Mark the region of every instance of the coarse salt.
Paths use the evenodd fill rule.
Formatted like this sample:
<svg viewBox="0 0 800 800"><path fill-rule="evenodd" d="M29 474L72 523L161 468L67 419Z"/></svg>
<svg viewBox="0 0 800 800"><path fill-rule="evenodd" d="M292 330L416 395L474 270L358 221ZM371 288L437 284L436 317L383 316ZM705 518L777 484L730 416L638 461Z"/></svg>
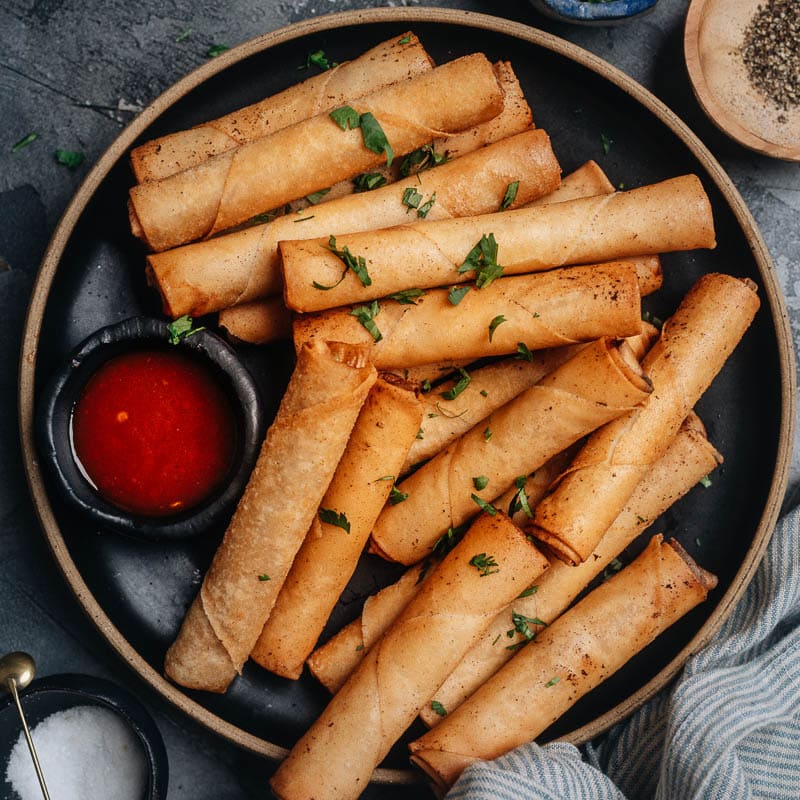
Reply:
<svg viewBox="0 0 800 800"><path fill-rule="evenodd" d="M36 725L31 732L50 795L58 800L143 800L147 779L146 761L140 742L122 719L109 709L96 706L77 706L51 715ZM12 749L6 771L6 781L22 800L41 800L41 792L24 736L22 732Z"/></svg>

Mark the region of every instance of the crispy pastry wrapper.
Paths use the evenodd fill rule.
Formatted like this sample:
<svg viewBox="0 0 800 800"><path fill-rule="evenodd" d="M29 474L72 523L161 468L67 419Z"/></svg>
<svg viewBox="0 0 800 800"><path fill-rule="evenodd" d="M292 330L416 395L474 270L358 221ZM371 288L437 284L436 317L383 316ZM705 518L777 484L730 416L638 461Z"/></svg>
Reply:
<svg viewBox="0 0 800 800"><path fill-rule="evenodd" d="M515 358L503 360L469 371L470 382L454 399L446 399L447 392L452 391L461 377L460 373L424 394L423 436L413 442L400 474L405 474L411 467L432 457L475 425L525 390L533 386L546 375L570 359L585 343L531 352L531 360ZM626 339L637 360L641 359L658 334L658 329L647 323L642 323L642 333Z"/></svg>
<svg viewBox="0 0 800 800"><path fill-rule="evenodd" d="M378 642L307 733L300 739L273 777L271 787L280 800L299 800L303 798L356 798L366 787L374 769L432 696L438 683L459 659L498 610L539 575L548 562L506 517L499 513L493 517L485 515L478 519L464 538L431 574L385 636Z"/></svg>
<svg viewBox="0 0 800 800"><path fill-rule="evenodd" d="M307 662L312 673L332 694L337 691L367 654L372 646L390 627L417 591L420 584L427 579L440 559L435 555L411 567L396 581L367 598L359 618L348 624L310 656ZM568 450L549 461L526 480L526 492L530 503L535 504L544 494L552 481L568 463ZM508 508L514 494L518 491L516 487L496 505L501 510ZM510 518L521 527L528 519L522 511ZM423 716L427 706L422 711Z"/></svg>
<svg viewBox="0 0 800 800"><path fill-rule="evenodd" d="M458 272L470 252L484 237L493 234L497 245L497 260L507 275L535 272L561 266L606 261L627 257L715 246L711 204L697 176L686 175L632 190L460 219L419 222L376 231L349 234L336 238L339 250L347 246L353 256L364 258L372 283L365 287L352 271L334 288L324 292L314 288L314 282L328 287L340 280L343 263L332 253L324 239L284 242L281 248L287 306L304 313L380 298L410 287L428 288L473 280L474 271Z"/></svg>
<svg viewBox="0 0 800 800"><path fill-rule="evenodd" d="M433 63L415 34L408 32L400 37L395 37L372 48L351 61L342 63L258 102L206 123L152 140L131 151L131 165L138 182L159 180L199 164L212 157L343 104L349 99L357 98L431 70Z"/></svg>
<svg viewBox="0 0 800 800"><path fill-rule="evenodd" d="M660 338L643 362L643 367L654 387L653 393L643 406L597 431L587 442L564 475L556 483L553 491L536 509L534 535L560 558L571 564L579 563L588 557L653 463L661 456L686 416L720 370L748 328L759 306L755 283L721 274L708 274L698 280L670 319L664 324Z"/></svg>
<svg viewBox="0 0 800 800"><path fill-rule="evenodd" d="M516 746L536 738L580 698L609 677L671 625L706 598L708 591L716 587L716 578L698 566L676 541L664 542L659 533L638 558L612 578L598 587L538 635L533 643L525 647L471 697L424 736L411 743L412 761L422 768L440 789L451 786L467 765L479 759L493 759Z"/></svg>
<svg viewBox="0 0 800 800"><path fill-rule="evenodd" d="M342 454L361 407L377 375L362 348L336 343L317 342L299 352L297 365L273 423L269 429L254 471L175 642L167 653L165 669L168 676L185 687L223 692L246 660L256 642Z"/></svg>
<svg viewBox="0 0 800 800"><path fill-rule="evenodd" d="M575 568L553 558L550 567L537 582L535 592L526 597L516 599L499 614L458 666L437 691L436 698L449 712L453 711L510 659L527 638L516 629L512 613L551 624L595 577L603 572L615 558L665 511L722 462L722 457L708 440L701 422L693 412L685 421L665 453L651 468L636 488L622 511L600 541L590 557ZM431 727L443 719L427 706L421 713L422 720ZM543 628L530 622L527 629L534 635Z"/></svg>
<svg viewBox="0 0 800 800"><path fill-rule="evenodd" d="M136 185L131 189L129 209L132 231L153 250L160 251L231 228L259 214L322 189L388 161L386 152L376 153L365 146L361 128L342 131L327 111L211 158L198 165L164 179ZM502 108L502 92L490 62L480 53L455 60L416 77L353 100L351 104L358 114L373 113L396 156L401 156L439 136L469 128L495 116Z"/></svg>
<svg viewBox="0 0 800 800"><path fill-rule="evenodd" d="M218 317L218 325L231 337L237 341L250 344L263 344L275 340L292 338L292 318L279 295L220 310Z"/></svg>
<svg viewBox="0 0 800 800"><path fill-rule="evenodd" d="M167 313L175 318L184 314L198 315L281 292L282 286L278 254L278 241L301 237L317 237L348 232L400 224L418 213L402 202L406 191L413 190L422 195L421 206L436 196L427 216L431 219L444 219L487 212L499 208L509 182L521 180L516 202L523 202L551 192L560 183L560 169L545 131L531 129L462 157L380 188L328 201L297 214L284 215L270 222L147 257L149 278L159 291Z"/></svg>
<svg viewBox="0 0 800 800"><path fill-rule="evenodd" d="M296 679L300 676L304 662L311 652L335 605L353 573L373 525L388 498L408 449L416 437L422 418L422 406L414 387L391 375L382 375L374 384L360 413L338 466L320 506L339 515L344 514L349 530L324 522L317 513L293 563L251 656L260 665L282 676Z"/></svg>
<svg viewBox="0 0 800 800"><path fill-rule="evenodd" d="M484 357L517 353L521 342L532 351L592 340L602 336L625 337L641 332L641 297L635 269L627 261L557 270L539 274L497 279L482 289L471 288L455 306L447 289L430 290L410 305L388 299L356 308L333 309L313 315L301 315L294 322L295 347L317 338L371 345L371 357L379 369L411 367L441 361L469 361ZM380 339L362 323L359 313L369 313L379 333ZM504 321L490 329L499 317Z"/></svg>
<svg viewBox="0 0 800 800"><path fill-rule="evenodd" d="M574 357L478 424L401 483L398 488L409 495L404 502L384 509L373 530L371 550L390 560L412 564L427 556L443 533L464 523L478 512L477 496L481 502L490 503L508 489L517 477L527 475L583 436L608 421L634 408L646 398L650 390L628 345L601 339L580 350ZM483 489L477 490L472 479L484 475L488 481Z"/></svg>

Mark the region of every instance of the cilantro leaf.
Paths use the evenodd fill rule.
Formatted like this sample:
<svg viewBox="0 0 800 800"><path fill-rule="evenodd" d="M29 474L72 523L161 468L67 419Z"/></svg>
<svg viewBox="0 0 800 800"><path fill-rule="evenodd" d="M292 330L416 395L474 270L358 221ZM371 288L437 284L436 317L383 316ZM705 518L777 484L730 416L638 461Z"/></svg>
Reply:
<svg viewBox="0 0 800 800"><path fill-rule="evenodd" d="M514 482L517 491L513 497L509 506L508 516L513 517L521 508L530 519L534 517L525 489L527 477L523 475L516 478Z"/></svg>
<svg viewBox="0 0 800 800"><path fill-rule="evenodd" d="M457 306L471 288L467 286L465 287L452 287L448 294L448 300L452 305Z"/></svg>
<svg viewBox="0 0 800 800"><path fill-rule="evenodd" d="M488 484L489 480L487 476L481 475L482 476L473 477L472 481L474 486L476 490L480 491L484 489Z"/></svg>
<svg viewBox="0 0 800 800"><path fill-rule="evenodd" d="M503 315L495 316L489 325L489 342L492 342L493 336L495 331L499 325L506 321L506 319Z"/></svg>
<svg viewBox="0 0 800 800"><path fill-rule="evenodd" d="M538 632L531 629L530 625L534 625L538 626L547 627L547 623L537 617L529 617L512 610L512 623L514 627L506 633L510 638L513 637L515 631L519 633L529 641L533 640Z"/></svg>
<svg viewBox="0 0 800 800"><path fill-rule="evenodd" d="M328 194L331 190L329 187L310 194L305 197L311 205L315 205L321 202L322 198Z"/></svg>
<svg viewBox="0 0 800 800"><path fill-rule="evenodd" d="M54 154L57 162L73 170L80 166L86 158L82 152L65 150L59 148L56 149Z"/></svg>
<svg viewBox="0 0 800 800"><path fill-rule="evenodd" d="M308 54L306 62L306 67L310 68L312 65L317 67L323 71L326 71L338 65L337 62L331 61L328 60L323 50L318 50Z"/></svg>
<svg viewBox="0 0 800 800"><path fill-rule="evenodd" d="M414 288L405 290L389 295L389 298L401 304L408 305L416 305L416 298L423 296L425 293L424 289Z"/></svg>
<svg viewBox="0 0 800 800"><path fill-rule="evenodd" d="M265 573L265 574L258 575L258 579L261 583L262 582L270 581L271 579L269 575Z"/></svg>
<svg viewBox="0 0 800 800"><path fill-rule="evenodd" d="M498 246L493 233L482 236L480 241L471 249L464 261L457 269L458 273L462 274L469 271L475 271L476 288L484 288L503 275L503 267L497 263Z"/></svg>
<svg viewBox="0 0 800 800"><path fill-rule="evenodd" d="M354 187L356 193L373 190L387 184L387 179L382 173L376 172L374 173L364 173L358 176L354 181Z"/></svg>
<svg viewBox="0 0 800 800"><path fill-rule="evenodd" d="M350 315L355 316L363 327L370 333L375 342L380 341L383 337L374 320L378 315L380 311L379 303L376 299L368 306L360 306L356 307L350 311Z"/></svg>
<svg viewBox="0 0 800 800"><path fill-rule="evenodd" d="M345 514L343 513L339 513L332 509L320 508L318 514L320 520L324 523L342 528L346 533L350 534L350 524Z"/></svg>
<svg viewBox="0 0 800 800"><path fill-rule="evenodd" d="M501 205L501 209L508 209L513 203L517 197L520 181L515 181L508 184Z"/></svg>
<svg viewBox="0 0 800 800"><path fill-rule="evenodd" d="M432 208L436 200L436 193L434 192L429 199L429 200L422 204L417 210L417 214L418 218L426 218L428 214Z"/></svg>
<svg viewBox="0 0 800 800"><path fill-rule="evenodd" d="M448 714L445 708L438 700L432 700L430 704L431 710L440 716L444 717Z"/></svg>
<svg viewBox="0 0 800 800"><path fill-rule="evenodd" d="M221 44L213 44L207 52L207 57L211 58L215 58L222 54L230 49L229 45Z"/></svg>
<svg viewBox="0 0 800 800"><path fill-rule="evenodd" d="M345 105L331 111L330 116L343 131L359 127L361 118L357 111L349 106Z"/></svg>
<svg viewBox="0 0 800 800"><path fill-rule="evenodd" d="M461 378L448 390L439 394L444 400L455 400L467 387L471 381L470 375L465 369L458 367L457 369L461 376Z"/></svg>
<svg viewBox="0 0 800 800"><path fill-rule="evenodd" d="M373 152L380 154L385 152L387 161L387 166L391 166L394 158L394 152L380 124L371 112L366 112L360 116L360 123L364 145Z"/></svg>
<svg viewBox="0 0 800 800"><path fill-rule="evenodd" d="M613 144L613 139L609 138L606 134L601 132L600 136L603 153L607 155L610 151Z"/></svg>
<svg viewBox="0 0 800 800"><path fill-rule="evenodd" d="M444 154L436 153L433 144L427 144L413 151L405 157L400 166L400 173L403 177L407 177L444 162L447 160Z"/></svg>
<svg viewBox="0 0 800 800"><path fill-rule="evenodd" d="M499 567L494 556L484 553L480 553L475 555L470 559L469 564L479 570L481 578L482 577L500 572Z"/></svg>
<svg viewBox="0 0 800 800"><path fill-rule="evenodd" d="M389 501L391 505L396 505L404 501L408 498L409 494L398 489L396 485L392 487L389 497Z"/></svg>
<svg viewBox="0 0 800 800"><path fill-rule="evenodd" d="M420 208L419 206L424 196L413 187L409 187L404 190L402 199L402 203L406 206L408 210Z"/></svg>
<svg viewBox="0 0 800 800"><path fill-rule="evenodd" d="M473 500L480 508L491 516L495 516L497 513L497 511L493 505L485 501L472 492L471 497Z"/></svg>
<svg viewBox="0 0 800 800"><path fill-rule="evenodd" d="M406 44L410 43L411 39L411 36L412 35L408 34L398 40L397 44Z"/></svg>
<svg viewBox="0 0 800 800"><path fill-rule="evenodd" d="M346 269L351 269L357 276L364 287L370 286L372 282L367 269L365 259L362 255L357 257L352 254L346 245L342 250L337 249L335 235L330 235L328 243L329 249L339 258L343 261Z"/></svg>
<svg viewBox="0 0 800 800"><path fill-rule="evenodd" d="M517 353L515 357L518 359L530 362L534 361L533 360L533 355L531 351L528 347L524 342L519 342L517 345Z"/></svg>
<svg viewBox="0 0 800 800"><path fill-rule="evenodd" d="M193 328L193 318L187 314L178 318L168 325L167 329L170 335L169 343L175 345L179 344L182 340L193 334L205 329L205 327Z"/></svg>

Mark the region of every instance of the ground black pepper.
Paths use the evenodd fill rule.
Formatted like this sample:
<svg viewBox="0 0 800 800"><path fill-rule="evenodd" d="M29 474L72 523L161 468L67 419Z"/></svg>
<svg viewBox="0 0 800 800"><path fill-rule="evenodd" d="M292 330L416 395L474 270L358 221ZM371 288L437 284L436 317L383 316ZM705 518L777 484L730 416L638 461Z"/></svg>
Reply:
<svg viewBox="0 0 800 800"><path fill-rule="evenodd" d="M760 6L745 30L742 52L743 59L748 71L748 76L754 87L775 102L780 109L786 111L800 103L800 2L796 0L770 0L765 4Z"/></svg>

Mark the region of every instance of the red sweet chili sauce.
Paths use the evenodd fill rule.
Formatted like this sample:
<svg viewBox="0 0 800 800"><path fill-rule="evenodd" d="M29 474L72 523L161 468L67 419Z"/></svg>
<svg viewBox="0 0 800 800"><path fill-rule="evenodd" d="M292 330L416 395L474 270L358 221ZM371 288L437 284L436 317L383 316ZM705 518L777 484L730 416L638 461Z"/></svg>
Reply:
<svg viewBox="0 0 800 800"><path fill-rule="evenodd" d="M116 356L102 365L86 384L73 412L72 426L74 451L86 473L104 498L123 509L148 516L165 516L193 507L209 496L220 484L228 472L235 448L235 424L232 407L224 390L201 362L175 347L168 350L133 351Z"/></svg>

